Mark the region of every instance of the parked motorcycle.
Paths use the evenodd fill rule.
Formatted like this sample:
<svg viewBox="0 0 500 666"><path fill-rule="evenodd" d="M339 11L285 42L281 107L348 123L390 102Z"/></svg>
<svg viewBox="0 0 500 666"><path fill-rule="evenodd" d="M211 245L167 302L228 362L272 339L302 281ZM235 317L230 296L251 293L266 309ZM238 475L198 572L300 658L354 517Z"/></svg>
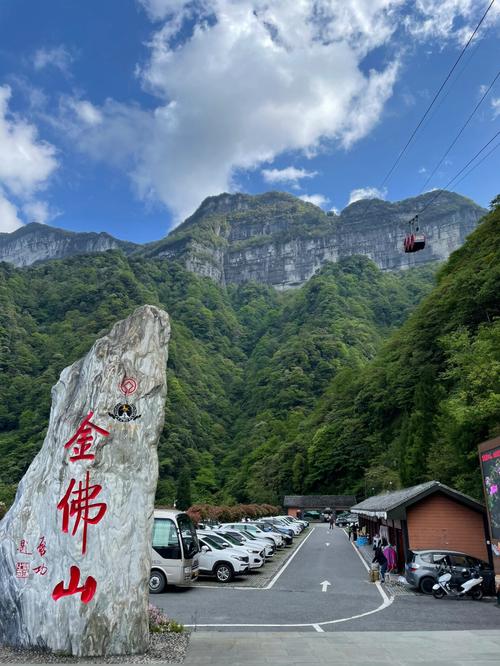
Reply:
<svg viewBox="0 0 500 666"><path fill-rule="evenodd" d="M475 600L481 600L484 594L482 586L483 579L479 574L477 569L463 569L462 573L471 576L466 580L460 583L452 582L452 573L446 568L441 568L438 573L438 582L433 586L432 591L433 595L436 599L440 599L446 596L453 596L458 598L462 598L468 596Z"/></svg>

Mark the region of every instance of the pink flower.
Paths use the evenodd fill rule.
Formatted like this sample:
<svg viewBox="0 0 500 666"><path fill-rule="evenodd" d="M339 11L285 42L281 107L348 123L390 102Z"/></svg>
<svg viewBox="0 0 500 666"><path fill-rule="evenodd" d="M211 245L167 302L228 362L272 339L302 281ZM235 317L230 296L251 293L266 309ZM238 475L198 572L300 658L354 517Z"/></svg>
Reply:
<svg viewBox="0 0 500 666"><path fill-rule="evenodd" d="M489 489L491 495L496 494L498 491L498 485L496 484L492 484Z"/></svg>

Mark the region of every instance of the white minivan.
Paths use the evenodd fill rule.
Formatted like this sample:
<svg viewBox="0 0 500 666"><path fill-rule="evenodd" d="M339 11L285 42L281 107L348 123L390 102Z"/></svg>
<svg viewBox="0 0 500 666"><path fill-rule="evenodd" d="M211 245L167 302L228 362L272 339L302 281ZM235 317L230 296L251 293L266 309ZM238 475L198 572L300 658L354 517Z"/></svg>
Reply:
<svg viewBox="0 0 500 666"><path fill-rule="evenodd" d="M167 585L184 586L190 586L198 576L199 568L199 545L194 526L189 516L185 513L175 510L154 510L151 568L149 586L150 592L154 594L162 593Z"/></svg>

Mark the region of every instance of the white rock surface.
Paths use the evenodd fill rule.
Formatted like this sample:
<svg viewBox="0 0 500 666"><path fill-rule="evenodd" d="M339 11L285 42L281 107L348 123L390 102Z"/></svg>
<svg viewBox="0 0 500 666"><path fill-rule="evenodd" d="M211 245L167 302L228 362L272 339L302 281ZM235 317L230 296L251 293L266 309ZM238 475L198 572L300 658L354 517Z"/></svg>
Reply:
<svg viewBox="0 0 500 666"><path fill-rule="evenodd" d="M109 335L98 340L84 358L64 370L52 391L52 406L48 431L43 446L20 483L15 503L0 524L0 643L21 646L43 646L53 650L83 656L142 653L148 646L148 586L154 501L158 473L157 444L163 427L166 390L166 364L170 328L168 314L147 304L136 310L131 316L115 325ZM78 513L68 516L68 533L62 530L64 510L58 506L74 479L73 492L85 480L88 471L91 486L99 485L103 488L90 502L99 506L90 509L89 518L95 518L107 506L101 520L95 524L87 523L87 552L82 554L83 515L73 536ZM71 461L75 444L65 447L90 411L94 412L91 422L109 432L108 437L91 430L94 438L87 454L95 454L95 459ZM54 599L53 592L59 582L68 587L72 565L81 569L80 587L90 575L97 582L93 599L84 604L80 592ZM135 420L124 422L110 416L118 404L128 403L137 410ZM120 389L123 379L132 377L138 383L135 392L126 397ZM16 577L16 564L19 572L27 574L27 578ZM46 549L39 548L43 536Z"/></svg>

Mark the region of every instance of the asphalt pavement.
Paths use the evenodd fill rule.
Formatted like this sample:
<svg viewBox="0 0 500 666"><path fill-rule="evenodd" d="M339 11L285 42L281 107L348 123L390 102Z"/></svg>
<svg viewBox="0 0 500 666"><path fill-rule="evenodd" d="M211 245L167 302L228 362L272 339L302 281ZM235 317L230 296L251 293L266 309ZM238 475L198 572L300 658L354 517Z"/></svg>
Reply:
<svg viewBox="0 0 500 666"><path fill-rule="evenodd" d="M365 565L343 531L338 528L329 531L328 525L320 524L311 528L308 536L292 554L282 570L264 588L214 587L194 587L151 596L151 602L160 607L171 617L195 630L267 632L299 632L416 631L499 629L500 625L500 609L495 606L493 598L480 601L449 599L438 600L419 594L392 597L383 585L370 583Z"/></svg>

